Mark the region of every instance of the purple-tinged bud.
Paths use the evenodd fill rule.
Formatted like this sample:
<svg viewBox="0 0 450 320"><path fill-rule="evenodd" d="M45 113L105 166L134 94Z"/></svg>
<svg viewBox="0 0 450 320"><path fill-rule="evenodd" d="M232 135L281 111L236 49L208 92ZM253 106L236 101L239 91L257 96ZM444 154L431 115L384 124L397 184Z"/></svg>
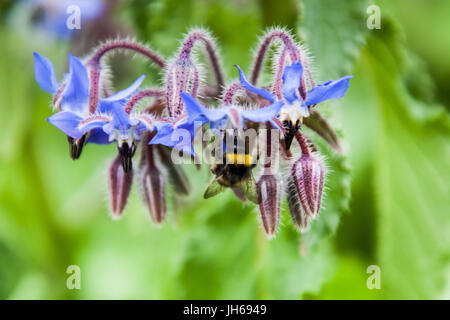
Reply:
<svg viewBox="0 0 450 320"><path fill-rule="evenodd" d="M174 61L168 68L166 82L166 99L168 111L170 117L176 117L185 113L184 106L181 96L181 92L188 92L194 97L197 95L199 83L199 71L189 57L187 58L180 58Z"/></svg>
<svg viewBox="0 0 450 320"><path fill-rule="evenodd" d="M260 200L259 207L260 210L262 223L267 236L271 238L274 236L277 230L280 218L280 202L282 190L281 189L281 183L278 178L274 175L269 174L267 175L262 175L257 183L258 196Z"/></svg>
<svg viewBox="0 0 450 320"><path fill-rule="evenodd" d="M150 212L153 221L158 224L162 223L166 215L166 200L165 185L166 183L164 175L155 167L147 167L146 171L142 177L142 184L144 199L147 206Z"/></svg>
<svg viewBox="0 0 450 320"><path fill-rule="evenodd" d="M192 53L194 47L196 43L202 43L206 52L207 58L211 66L212 72L213 73L217 83L217 88L220 92L224 84L224 74L219 57L219 51L216 44L214 39L210 33L206 30L202 29L194 29L187 35L183 42L180 52L179 57L182 58L188 58Z"/></svg>
<svg viewBox="0 0 450 320"><path fill-rule="evenodd" d="M117 156L113 161L110 166L109 171L109 179L110 199L111 207L113 218L120 218L122 213L125 208L127 201L131 188L133 177L133 171L125 172L121 164L121 157Z"/></svg>
<svg viewBox="0 0 450 320"><path fill-rule="evenodd" d="M148 141L154 136L151 134L146 134L142 140L142 149L140 165L141 179L141 190L143 199L150 213L152 219L155 223L160 224L162 223L166 215L166 178L158 167L159 164L156 160L159 145L147 145Z"/></svg>
<svg viewBox="0 0 450 320"><path fill-rule="evenodd" d="M182 195L189 195L191 187L188 178L183 170L182 166L174 164L172 161L171 156L172 149L168 147L161 145L157 145L156 147L158 151L159 156L161 165L165 167L167 174L169 182L176 192L177 194Z"/></svg>
<svg viewBox="0 0 450 320"><path fill-rule="evenodd" d="M298 228L302 229L306 229L308 221L308 217L314 217L318 215L322 198L322 194L324 182L324 166L319 158L311 154L307 155L302 155L299 159L295 161L290 169L288 180L287 197L290 211L293 219Z"/></svg>
<svg viewBox="0 0 450 320"><path fill-rule="evenodd" d="M217 86L217 90L216 95L222 89L224 82L224 78L216 44L213 38L206 30L196 29L187 34L180 49L178 56L167 68L166 87L166 99L169 116L175 118L185 113L184 104L181 98L181 92L187 92L194 97L198 95L200 80L199 69L196 64L196 60L192 55L194 48L197 44L202 44L205 50L207 58L210 63L212 72L216 78Z"/></svg>

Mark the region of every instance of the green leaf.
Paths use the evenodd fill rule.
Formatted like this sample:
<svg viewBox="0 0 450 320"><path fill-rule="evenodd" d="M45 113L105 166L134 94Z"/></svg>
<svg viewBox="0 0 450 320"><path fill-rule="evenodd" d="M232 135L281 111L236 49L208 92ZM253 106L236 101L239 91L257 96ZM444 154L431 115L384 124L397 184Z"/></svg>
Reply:
<svg viewBox="0 0 450 320"><path fill-rule="evenodd" d="M367 6L367 2L358 0L342 1L324 0L319 1L313 0L305 0L303 2L301 23L298 29L299 34L304 38L306 47L310 49L312 57L314 58L314 65L320 76L327 80L343 76L352 70L354 61L358 56L361 47L364 43L367 30L365 23L366 19L365 10Z"/></svg>
<svg viewBox="0 0 450 320"><path fill-rule="evenodd" d="M445 273L449 265L450 249L450 216L448 215L450 170L449 117L441 106L428 105L411 97L402 78L404 64L402 60L405 54L392 24L385 22L383 32L374 32L363 52L361 62L358 69L362 77L366 77L372 83L372 96L376 102L376 119L377 125L375 135L374 179L376 192L378 262L381 268L383 290L388 298L403 299L435 299L444 288Z"/></svg>

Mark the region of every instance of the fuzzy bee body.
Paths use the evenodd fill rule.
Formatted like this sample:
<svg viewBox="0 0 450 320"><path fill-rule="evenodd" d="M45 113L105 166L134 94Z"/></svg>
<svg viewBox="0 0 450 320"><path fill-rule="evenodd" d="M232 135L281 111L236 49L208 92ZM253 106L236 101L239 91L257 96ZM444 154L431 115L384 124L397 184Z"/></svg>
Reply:
<svg viewBox="0 0 450 320"><path fill-rule="evenodd" d="M217 163L212 166L211 171L216 177L204 194L204 198L209 198L223 192L227 188L240 188L249 200L257 203L256 184L252 174L252 169L257 165L252 163L253 157L247 154L228 153L224 157L224 163Z"/></svg>
<svg viewBox="0 0 450 320"><path fill-rule="evenodd" d="M252 170L255 165L248 166L244 164L215 164L211 170L216 176L217 180L222 186L227 187L236 187L241 185L245 182L252 177Z"/></svg>

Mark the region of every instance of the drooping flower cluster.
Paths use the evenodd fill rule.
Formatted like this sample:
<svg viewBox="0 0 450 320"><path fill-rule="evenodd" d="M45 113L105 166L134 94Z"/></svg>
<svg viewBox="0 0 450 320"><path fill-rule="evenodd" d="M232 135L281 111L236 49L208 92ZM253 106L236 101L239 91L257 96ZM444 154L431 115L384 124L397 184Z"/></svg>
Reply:
<svg viewBox="0 0 450 320"><path fill-rule="evenodd" d="M147 47L123 40L112 41L100 46L88 57L82 60L69 54L69 71L59 83L50 61L35 52L35 77L41 88L54 96L53 103L56 113L46 120L67 135L73 160L79 158L86 143L98 144L117 143L118 155L110 164L109 181L111 207L114 217L120 217L125 207L133 179L138 179L145 203L154 222L161 223L166 215L166 188L169 183L179 196L189 194L190 187L182 167L172 155L181 152L190 159L196 159L202 152L213 146L214 159L211 171L215 177L204 193L204 198L210 198L229 188L243 201L250 200L259 206L262 224L268 237L273 237L279 227L281 195L285 194L294 223L301 230L307 228L309 219L317 216L320 210L325 174L323 161L301 131L303 123L325 138L334 149L340 151L336 134L315 108L317 104L329 99L337 99L346 95L351 75L315 86L312 79L306 54L285 30L277 29L268 32L262 39L254 61L250 82L238 65L239 81L232 82L228 87L224 87L224 75L215 42L209 33L203 30L194 30L187 35L175 57L168 62ZM111 94L108 85L108 74L105 70L104 56L117 49L132 50L148 58L165 72L165 87L139 89L145 76L140 77L126 89ZM272 44L278 46L278 53L273 60L275 75L272 85L261 87L256 85L267 52ZM206 79L192 50L199 44L203 46L213 77L211 83ZM135 106L145 98L153 98L153 104L135 111ZM279 158L288 178L284 183L278 169ZM141 149L137 169L132 166L137 149ZM301 153L296 157L291 146L295 140ZM200 132L200 144L196 138Z"/></svg>

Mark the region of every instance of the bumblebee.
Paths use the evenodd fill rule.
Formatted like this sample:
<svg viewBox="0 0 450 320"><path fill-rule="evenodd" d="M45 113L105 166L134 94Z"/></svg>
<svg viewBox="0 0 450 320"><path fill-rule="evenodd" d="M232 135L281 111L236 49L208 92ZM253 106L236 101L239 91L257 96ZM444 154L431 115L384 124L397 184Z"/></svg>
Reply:
<svg viewBox="0 0 450 320"><path fill-rule="evenodd" d="M207 199L216 195L226 190L226 188L240 189L247 199L257 204L259 203L256 184L255 180L252 173L252 169L257 165L252 162L253 158L251 155L234 152L235 153L228 153L224 154L224 159L223 163L214 164L211 169L211 172L216 176L214 180L207 189L204 194L204 198Z"/></svg>

